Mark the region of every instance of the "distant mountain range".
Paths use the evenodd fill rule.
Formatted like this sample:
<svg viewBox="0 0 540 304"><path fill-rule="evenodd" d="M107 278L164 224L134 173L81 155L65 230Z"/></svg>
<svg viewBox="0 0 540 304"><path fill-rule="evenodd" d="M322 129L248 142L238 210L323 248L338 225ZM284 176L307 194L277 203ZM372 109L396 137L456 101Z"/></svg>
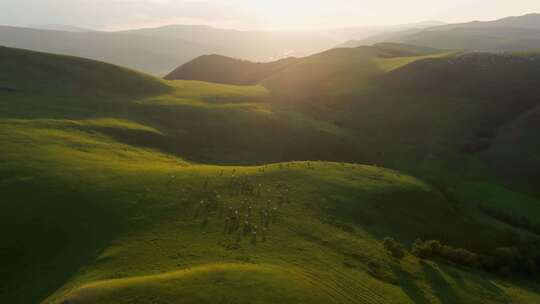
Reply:
<svg viewBox="0 0 540 304"><path fill-rule="evenodd" d="M335 40L316 32L259 31L248 31L229 29L222 29L201 25L171 25L162 27L131 30L117 33L165 39L180 39L203 46L211 50L215 53L242 59L256 61L272 61L291 56L302 56L315 53L333 46ZM201 55L209 53L202 53Z"/></svg>
<svg viewBox="0 0 540 304"><path fill-rule="evenodd" d="M4 26L0 26L0 45L60 54L84 57L116 64L158 75L164 75L179 65L204 54L218 53L237 58L241 58L256 61L270 61L291 56L305 56L331 47L338 42L324 35L300 32L245 31L222 29L218 29L206 26L175 25L156 28L114 32L88 31L83 29L57 25L49 25L36 28L27 28Z"/></svg>
<svg viewBox="0 0 540 304"><path fill-rule="evenodd" d="M76 32L87 32L94 31L94 30L76 26L57 24L46 24L44 25L32 25L28 27L31 28L35 29L52 30L57 31Z"/></svg>
<svg viewBox="0 0 540 304"><path fill-rule="evenodd" d="M506 18L494 21L447 24L437 21L430 21L386 27L355 27L336 29L288 32L282 31L248 31L216 28L200 25L174 25L152 28L112 32L97 31L68 25L38 25L27 28L6 26L0 26L0 45L17 48L89 58L127 67L160 76L164 76L177 67L202 55L215 54L256 62L269 62L291 57L305 57L329 49L338 45L342 47L356 47L362 45L371 45L383 42L391 42L445 49L457 49L498 52L540 51L540 14L531 14L523 16ZM348 39L354 39L344 43Z"/></svg>
<svg viewBox="0 0 540 304"><path fill-rule="evenodd" d="M45 25L33 25L26 28L20 27L0 26L0 45L11 47L89 58L124 66L161 76L165 75L176 67L202 55L214 53L258 62L268 62L293 56L298 57L310 55L330 48L349 39L361 39L390 30L413 28L419 28L442 24L439 22L424 22L391 27L354 27L334 29L290 32L280 31L246 31L227 29L220 29L202 25L171 25L162 27L113 32L105 32L68 25L49 24Z"/></svg>
<svg viewBox="0 0 540 304"><path fill-rule="evenodd" d="M508 52L531 51L540 50L540 14L529 14L523 16L513 17L509 17L497 20L484 22L476 21L466 23L450 24L435 26L422 29L414 28L403 31L387 32L369 37L365 39L348 41L340 46L345 47L355 47L363 45L371 45L376 43L385 42L405 43L437 48L450 49L459 49L479 51L498 52Z"/></svg>
<svg viewBox="0 0 540 304"><path fill-rule="evenodd" d="M332 29L319 31L320 33L329 37L333 39L341 41L356 40L360 40L365 39L372 36L379 35L385 33L389 33L413 29L420 29L437 26L444 25L447 23L440 21L429 20L420 22L388 26L375 26L351 27Z"/></svg>
<svg viewBox="0 0 540 304"><path fill-rule="evenodd" d="M155 74L164 74L175 66L201 54L213 51L208 47L179 39L165 39L158 37L152 37L121 33L93 32L77 32L55 31L1 26L0 31L0 44L6 46L88 58L112 63Z"/></svg>

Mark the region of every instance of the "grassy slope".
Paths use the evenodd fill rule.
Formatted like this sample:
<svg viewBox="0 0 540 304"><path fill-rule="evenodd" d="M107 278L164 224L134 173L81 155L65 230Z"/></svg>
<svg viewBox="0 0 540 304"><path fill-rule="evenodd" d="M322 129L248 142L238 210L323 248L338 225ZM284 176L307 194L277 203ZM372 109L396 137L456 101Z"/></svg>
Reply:
<svg viewBox="0 0 540 304"><path fill-rule="evenodd" d="M540 164L540 158L538 152L540 149L540 144L535 133L540 123L540 107L535 107L517 119L505 125L493 140L494 144L486 153L488 159L492 161L498 166L508 175L518 179L520 183L528 186L528 188L536 189L540 179L540 177L537 169ZM518 150L512 147L520 147ZM536 195L540 192L535 191ZM529 153L522 153L526 151Z"/></svg>
<svg viewBox="0 0 540 304"><path fill-rule="evenodd" d="M375 47L342 48L334 49L302 59L295 64L284 69L272 75L262 82L267 87L280 98L284 98L295 101L307 99L314 99L321 100L326 99L330 102L343 96L361 94L373 87L375 79L384 73L398 68L416 60L447 55L447 53L440 51L428 54L423 52L413 53L414 49L400 48L391 44L383 44Z"/></svg>
<svg viewBox="0 0 540 304"><path fill-rule="evenodd" d="M54 94L65 93L74 93L88 95L98 95L102 93L109 95L113 93L125 95L152 95L167 89L155 78L129 70L117 67L112 65L74 57L66 57L15 49L0 47L0 63L4 72L0 81L0 85L20 91L48 92ZM93 86L87 86L89 82Z"/></svg>
<svg viewBox="0 0 540 304"><path fill-rule="evenodd" d="M127 134L121 131L108 134L125 142L142 144L180 155L188 159L209 163L242 163L246 164L274 162L296 159L352 159L356 151L351 146L346 134L327 122L315 119L299 113L292 113L285 108L275 106L264 100L268 94L266 89L259 86L245 87L218 85L189 81L167 82L107 65L98 65L90 73L84 69L86 60L39 54L33 59L28 59L33 52L15 51L4 48L3 61L7 75L11 73L13 77L0 80L0 87L10 88L0 93L10 98L0 102L0 116L7 118L54 118L71 119L76 118L93 119L107 117L115 117L143 122L164 131L165 136L155 136L151 134ZM62 75L58 77L48 77L42 74L46 71ZM82 84L96 83L90 87ZM314 148L306 151L307 145ZM18 66L17 61L26 63Z"/></svg>
<svg viewBox="0 0 540 304"><path fill-rule="evenodd" d="M174 80L195 80L219 83L242 85L253 85L258 83L262 80L296 62L297 58L290 58L268 63L256 63L218 55L204 55L193 60L179 67L166 76L165 79Z"/></svg>
<svg viewBox="0 0 540 304"><path fill-rule="evenodd" d="M536 75L540 69L540 57L535 54L497 54L441 52L427 55L419 51L416 56L411 55L411 47L384 43L375 47L362 47L354 49L338 49L312 56L266 80L263 84L280 100L296 102L296 111L306 113L320 120L332 122L341 128L346 129L360 152L357 159L363 162L376 163L407 172L456 188L464 181L480 181L492 183L494 188L509 187L534 193L537 183L537 160L538 148L535 131L538 119L538 83ZM506 203L513 204L519 200L518 196ZM507 79L499 75L513 75ZM534 220L537 213L529 217Z"/></svg>
<svg viewBox="0 0 540 304"><path fill-rule="evenodd" d="M174 301L187 297L195 301L209 301L207 297L218 296L237 302L250 300L271 303L275 300L291 301L297 299L310 303L335 302L384 303L391 299L397 303L410 303L412 294L433 299L446 296L479 301L470 291L484 288L486 276L430 264L421 264L410 256L401 266L388 258L376 240L379 235L395 235L407 239L429 229L434 235L447 233L452 205L422 182L404 175L378 168L336 163L292 163L260 167L219 167L188 164L177 158L116 143L109 138L60 126L8 121L2 128L3 156L2 172L18 172L15 176L2 179L2 191L8 198L4 204L4 240L11 240L20 251L7 270L9 299L15 302L35 301L63 285L48 301L56 302L65 297L79 301L120 303L135 298ZM247 198L256 210L269 204L280 208L276 224L271 224L264 243L260 238L255 246L248 236L238 239L238 234L225 234L221 209L231 205L238 209ZM248 177L253 185L261 185L260 195L238 194L237 187L231 185L232 175ZM208 216L207 224L197 203L201 199L212 200L218 194L218 208ZM435 293L439 283L430 283L433 275L443 276L449 295ZM289 202L279 207L283 184L287 184ZM495 287L488 295L501 301L504 291ZM200 286L210 282L223 282L209 291ZM481 225L469 223L480 237ZM272 297L265 296L268 288L277 290ZM250 293L230 292L234 288L242 288ZM350 212L360 212L361 216L350 217ZM39 191L39 199L30 194ZM458 287L457 277L465 287ZM320 293L318 297L309 296L315 292ZM286 284L291 278L296 284Z"/></svg>
<svg viewBox="0 0 540 304"><path fill-rule="evenodd" d="M411 255L399 264L388 257L378 242L381 236L391 235L406 242L418 237L437 237L458 245L468 242L491 247L500 226L484 219L472 220L476 211L450 201L426 183L412 177L381 168L330 162L297 162L248 167L202 165L155 150L164 148L163 141L202 134L175 128L179 113L205 113L202 118L214 117L213 124L228 131L244 129L249 117L260 132L245 133L245 146L229 143L234 155L246 147L256 147L257 138L269 127L259 120L271 113L274 120L302 130L302 137L323 131L335 137L346 136L341 129L305 114L290 112L260 100L266 93L262 87L243 88L191 82L164 82L108 66L94 77L104 81L116 79L112 86L104 85L97 96L71 90L60 82L34 89L29 80L34 73L23 74L1 84L18 90L0 92L0 139L2 146L0 157L0 191L3 195L0 217L0 245L1 269L0 302L23 303L42 301L56 303L69 299L76 303L129 303L137 299L144 302L212 302L214 297L237 303L303 302L308 303L438 303L442 302L527 303L538 301L536 287L442 264L420 262ZM259 236L255 245L247 235L224 233L224 214L229 206L242 211L242 201L249 201L257 211L268 206L278 208L276 222L270 225L265 243ZM72 80L88 73L70 69L78 59L50 56ZM132 92L122 86L124 76L143 80ZM215 209L207 213L199 205L200 200L215 203ZM255 188L254 193L241 191L241 183ZM243 123L233 129L229 126L240 119ZM36 66L44 74L52 68ZM99 71L100 64L87 62ZM271 154L273 150L253 150ZM261 221L256 211L254 221Z"/></svg>

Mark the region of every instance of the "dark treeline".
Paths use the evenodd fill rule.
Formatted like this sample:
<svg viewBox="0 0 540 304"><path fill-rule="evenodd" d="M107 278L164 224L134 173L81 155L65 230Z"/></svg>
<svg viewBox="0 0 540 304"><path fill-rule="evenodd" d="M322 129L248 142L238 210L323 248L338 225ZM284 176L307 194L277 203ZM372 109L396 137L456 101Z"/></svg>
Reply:
<svg viewBox="0 0 540 304"><path fill-rule="evenodd" d="M512 246L494 248L490 253L479 254L464 248L458 248L445 244L438 240L416 240L411 247L410 253L421 259L439 259L459 265L481 269L490 272L502 275L524 275L537 277L540 273L540 242L536 241L532 242L518 238ZM398 259L405 257L407 253L404 245L391 238L384 238L383 245L390 255Z"/></svg>

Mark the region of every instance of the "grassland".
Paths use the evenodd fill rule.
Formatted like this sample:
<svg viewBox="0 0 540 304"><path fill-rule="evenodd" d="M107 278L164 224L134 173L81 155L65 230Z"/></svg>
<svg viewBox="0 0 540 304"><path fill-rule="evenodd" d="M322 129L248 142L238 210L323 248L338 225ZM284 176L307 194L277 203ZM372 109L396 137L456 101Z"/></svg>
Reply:
<svg viewBox="0 0 540 304"><path fill-rule="evenodd" d="M338 125L316 106L304 108L274 102L268 88L261 86L240 87L189 81L163 81L120 68L82 60L87 69L78 68L80 59L3 49L3 63L15 76L0 81L0 86L14 89L0 91L0 209L0 302L13 303L257 303L533 303L539 301L538 285L522 277L508 278L442 261L426 261L409 254L401 262L390 257L379 242L389 235L408 245L417 238L435 238L480 252L503 246L500 236L510 228L523 237L535 237L484 214L469 202L490 196L490 186L478 192L471 180L500 181L483 169L464 183L454 184L464 174L430 164L439 180L450 180L443 188L399 171L347 162L361 159L363 153L377 155L376 148L362 149L371 144L369 136L360 141L356 129ZM248 215L249 228L245 234L243 219L236 230L231 228L234 211ZM39 81L53 69L42 62L52 62L64 79L50 76L45 84ZM413 169L407 154L393 166ZM509 194L510 199L496 203L503 207L520 198ZM470 167L480 167L478 159L471 157ZM533 206L536 198L530 195L527 205ZM96 74L85 79L88 68ZM126 85L135 78L137 86Z"/></svg>
<svg viewBox="0 0 540 304"><path fill-rule="evenodd" d="M377 303L382 302L411 303L410 293L436 298L428 276L436 274L448 277L449 288L457 299L475 299L466 289L459 289L456 276L468 287L480 290L489 280L485 274L471 274L466 270L448 268L448 273L435 264L424 264L410 255L401 265L388 257L377 240L384 235L393 235L408 239L430 229L433 236L448 233L446 221L454 206L429 186L414 178L384 169L349 164L296 162L257 167L223 167L192 164L172 156L117 143L106 137L55 124L8 122L2 129L4 149L2 172L17 172L14 176L2 179L2 191L8 199L3 205L3 241L14 255L3 256L11 261L7 270L11 279L7 288L10 301L25 303L52 294L44 301L54 303L69 299L76 303L127 303L151 301L176 302L186 299L198 303L218 298L235 302L300 301L310 303ZM265 242L260 236L254 245L250 235L244 236L242 232L223 233L227 207L242 210L243 201L248 201L257 210L269 204L280 209L278 218L268 229ZM236 181L241 179L255 185L254 193L242 193ZM216 209L205 215L199 204L201 200L217 202ZM497 297L508 296L502 289L494 288L490 295L498 303ZM463 222L481 236L482 224ZM288 201L280 204L285 194ZM24 252L12 252L15 247ZM513 287L532 296L526 290ZM454 242L460 242L456 233Z"/></svg>

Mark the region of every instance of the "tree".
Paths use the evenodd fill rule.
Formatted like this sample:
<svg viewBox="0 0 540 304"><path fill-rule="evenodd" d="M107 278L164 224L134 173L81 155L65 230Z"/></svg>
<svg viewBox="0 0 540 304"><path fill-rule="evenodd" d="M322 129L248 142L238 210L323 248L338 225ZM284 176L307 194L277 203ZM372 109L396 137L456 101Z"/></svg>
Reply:
<svg viewBox="0 0 540 304"><path fill-rule="evenodd" d="M413 244L411 252L416 256L425 259L430 258L434 256L440 255L442 251L442 245L439 241L435 240L423 241L419 239L417 239Z"/></svg>
<svg viewBox="0 0 540 304"><path fill-rule="evenodd" d="M397 259L402 259L405 257L406 253L404 246L392 238L388 237L383 240L383 244L384 248L388 251L391 256Z"/></svg>

